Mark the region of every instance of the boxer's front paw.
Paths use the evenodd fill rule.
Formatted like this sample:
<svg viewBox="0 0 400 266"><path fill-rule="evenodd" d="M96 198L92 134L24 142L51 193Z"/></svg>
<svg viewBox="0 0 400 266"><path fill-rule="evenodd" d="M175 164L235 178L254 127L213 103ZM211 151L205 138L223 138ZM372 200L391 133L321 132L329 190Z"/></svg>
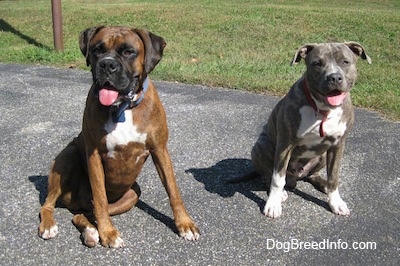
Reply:
<svg viewBox="0 0 400 266"><path fill-rule="evenodd" d="M282 215L282 205L281 203L287 199L288 195L286 190L281 190L281 191L273 193L272 192L269 196L263 212L267 217L275 219Z"/></svg>
<svg viewBox="0 0 400 266"><path fill-rule="evenodd" d="M51 226L45 226L41 223L39 227L39 236L42 238L46 240L53 238L58 234L58 226L55 224Z"/></svg>
<svg viewBox="0 0 400 266"><path fill-rule="evenodd" d="M99 234L96 228L88 227L84 229L84 230L82 233L82 239L85 245L89 247L94 247L98 244L99 240Z"/></svg>
<svg viewBox="0 0 400 266"><path fill-rule="evenodd" d="M40 224L38 229L38 233L40 237L46 240L49 239L54 238L58 233L58 227L52 213L46 210L42 210L40 216Z"/></svg>
<svg viewBox="0 0 400 266"><path fill-rule="evenodd" d="M347 206L346 202L344 202L340 196L338 191L337 190L329 194L329 197L328 202L332 212L338 215L346 216L350 215L350 212Z"/></svg>
<svg viewBox="0 0 400 266"><path fill-rule="evenodd" d="M108 247L113 248L121 248L125 246L123 239L121 237L117 237L115 240L109 243Z"/></svg>
<svg viewBox="0 0 400 266"><path fill-rule="evenodd" d="M114 230L107 231L100 235L101 243L104 247L115 248L120 248L125 246L124 243L117 230L114 229Z"/></svg>
<svg viewBox="0 0 400 266"><path fill-rule="evenodd" d="M188 220L190 221L178 223L176 225L178 230L179 236L189 241L195 241L199 239L200 235L199 229L197 227L194 222L190 219Z"/></svg>

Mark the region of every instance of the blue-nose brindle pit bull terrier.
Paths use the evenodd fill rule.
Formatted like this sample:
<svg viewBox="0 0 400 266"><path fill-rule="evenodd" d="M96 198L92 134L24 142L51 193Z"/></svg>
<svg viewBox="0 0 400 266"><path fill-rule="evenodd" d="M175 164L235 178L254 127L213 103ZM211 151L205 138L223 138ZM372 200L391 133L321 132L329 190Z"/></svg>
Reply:
<svg viewBox="0 0 400 266"><path fill-rule="evenodd" d="M255 171L233 182L243 181L260 174L270 185L269 196L264 209L264 214L271 218L276 218L282 215L282 202L288 197L285 187L294 188L297 180L302 179L308 181L320 190L327 193L329 205L333 213L340 215L349 215L350 211L339 194L338 187L340 162L345 148L345 139L353 124L354 119L353 108L351 101L350 92L356 80L357 74L355 63L358 57L366 60L371 64L371 59L360 44L354 42L338 43L306 44L299 48L294 57L292 64L296 64L303 58L306 63L306 72L292 87L285 97L281 99L272 112L252 150L252 159ZM319 171L326 166L327 180L322 178Z"/></svg>
<svg viewBox="0 0 400 266"><path fill-rule="evenodd" d="M81 233L84 244L92 248L100 241L103 246L117 248L125 245L109 216L126 212L137 203L140 195L140 189L136 180L146 160L150 154L169 197L177 230L180 236L188 240L198 240L199 230L186 211L177 186L171 161L167 148L168 131L165 112L154 85L148 76L161 59L166 44L164 39L150 32L129 27L108 27L100 26L84 30L80 36L80 48L91 68L93 79L93 84L89 92L83 117L82 132L55 158L49 175L48 186L48 195L40 213L39 235L44 239L53 238L59 231L54 216L54 209L57 199L74 213L73 222Z"/></svg>

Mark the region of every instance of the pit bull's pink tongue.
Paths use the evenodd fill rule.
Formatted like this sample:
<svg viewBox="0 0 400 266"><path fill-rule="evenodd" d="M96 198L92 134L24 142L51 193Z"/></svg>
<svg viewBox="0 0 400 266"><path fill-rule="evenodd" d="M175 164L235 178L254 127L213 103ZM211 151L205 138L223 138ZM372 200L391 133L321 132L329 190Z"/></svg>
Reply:
<svg viewBox="0 0 400 266"><path fill-rule="evenodd" d="M335 90L327 95L326 98L327 102L332 106L338 106L342 104L347 94L347 92L341 92L337 90Z"/></svg>
<svg viewBox="0 0 400 266"><path fill-rule="evenodd" d="M102 88L99 92L99 100L101 104L105 106L109 106L111 105L117 100L118 96L118 92L114 90L107 88Z"/></svg>

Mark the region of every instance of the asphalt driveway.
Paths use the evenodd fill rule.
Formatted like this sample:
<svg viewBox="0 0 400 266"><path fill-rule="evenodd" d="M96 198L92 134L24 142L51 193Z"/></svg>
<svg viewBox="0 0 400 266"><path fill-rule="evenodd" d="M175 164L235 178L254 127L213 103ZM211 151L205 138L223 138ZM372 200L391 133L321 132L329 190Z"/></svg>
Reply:
<svg viewBox="0 0 400 266"><path fill-rule="evenodd" d="M339 217L330 212L324 195L308 184L300 183L295 191L291 192L283 207L283 216L275 220L266 218L261 212L268 194L257 180L244 184L226 184L226 180L233 178L251 169L250 150L278 98L233 90L211 88L158 81L156 85L167 112L170 132L169 147L178 181L187 209L200 227L202 234L199 242L186 242L178 237L175 231L167 197L150 159L146 164L139 178L143 196L136 207L127 213L111 218L123 236L127 247L120 249L107 249L100 246L92 249L83 246L79 238L79 233L71 223L72 215L67 209L58 208L56 213L60 234L54 239L45 241L37 237L38 213L47 193L47 176L51 160L79 132L86 95L91 83L91 74L85 71L47 67L0 64L0 111L1 115L0 170L0 265L116 265L280 265L284 264L313 265L398 265L400 248L400 163L400 124L386 121L374 112L357 109L355 126L348 139L341 171L342 181L340 187L342 196L351 210L350 217Z"/></svg>

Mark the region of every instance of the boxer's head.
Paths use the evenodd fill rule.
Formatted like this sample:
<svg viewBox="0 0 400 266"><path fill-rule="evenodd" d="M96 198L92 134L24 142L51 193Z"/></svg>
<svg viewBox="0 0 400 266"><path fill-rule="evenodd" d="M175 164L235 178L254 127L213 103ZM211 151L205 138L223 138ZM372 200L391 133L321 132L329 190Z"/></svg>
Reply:
<svg viewBox="0 0 400 266"><path fill-rule="evenodd" d="M150 32L133 28L116 26L112 27L100 26L84 30L80 35L80 48L83 54L86 58L87 64L91 66L93 81L101 94L99 99L103 105L108 105L117 104L119 96L125 95L132 91L136 92L140 90L145 79L162 58L163 50L166 44L163 38L155 35Z"/></svg>
<svg viewBox="0 0 400 266"><path fill-rule="evenodd" d="M346 43L333 43L311 44L306 44L299 48L294 57L292 64L299 62L302 58L305 59L307 68L305 76L310 90L315 99L331 107L340 106L356 81L357 73L355 63L357 58L360 57L371 63L371 60L361 45L355 42L348 42Z"/></svg>

